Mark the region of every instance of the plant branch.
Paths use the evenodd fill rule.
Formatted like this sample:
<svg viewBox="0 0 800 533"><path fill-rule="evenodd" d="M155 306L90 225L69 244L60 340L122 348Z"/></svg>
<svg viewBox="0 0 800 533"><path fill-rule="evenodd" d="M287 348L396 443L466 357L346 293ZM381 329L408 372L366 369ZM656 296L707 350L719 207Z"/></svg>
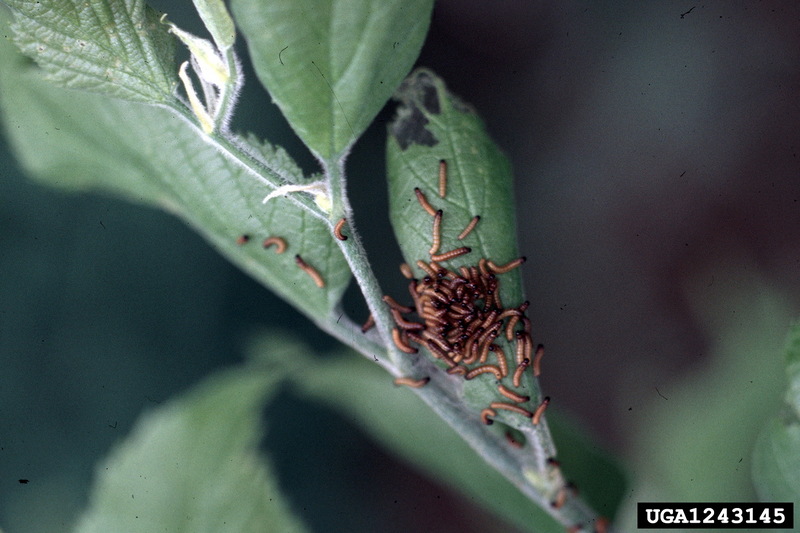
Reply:
<svg viewBox="0 0 800 533"><path fill-rule="evenodd" d="M357 232L353 226L346 194L346 182L342 161L325 166L333 207L331 224L341 216L345 216L350 224L350 232L347 240L338 242L374 317L379 336L390 359L388 363L377 358L372 350L376 344L355 341L352 335L353 326L347 326L349 333L343 338L337 335L344 342L368 357L373 358L391 374L397 377L406 375L431 378L427 386L412 390L484 459L528 497L568 529L579 524L587 526L597 520L597 514L571 490L563 493L564 502L556 506L551 503L558 500L567 486L560 469L552 460L556 453L550 432L543 418L537 426L531 425L523 430L530 447L520 449L509 446L507 441L482 422L478 413L464 402L463 379L447 373L423 356L403 354L394 345L390 333L395 321L381 298L383 294L371 268L365 251ZM331 332L331 321L340 322L339 318L331 317L321 328Z"/></svg>
<svg viewBox="0 0 800 533"><path fill-rule="evenodd" d="M566 493L562 505L552 506L567 485L559 468L549 460L555 457L555 447L545 420L523 431L531 447L519 449L514 448L483 424L477 412L464 403L463 380L447 374L426 358L404 354L395 346L391 336L394 321L382 298L383 293L370 265L366 251L355 228L346 190L346 175L344 169L344 156L335 160L323 162L331 204L330 213L325 213L306 195L287 195L290 200L326 222L332 232L336 222L344 216L349 226L348 239L337 242L360 288L376 324L377 336L361 334L360 327L338 309L324 318L310 317L320 328L365 356L376 361L393 376L429 376L431 380L426 387L414 389L415 393L452 428L485 460L534 502L565 527L592 524L598 515L573 492ZM177 105L171 108L192 125L214 147L272 190L290 181L280 175L280 170L270 168L244 148L234 137L226 132L203 133L187 106Z"/></svg>
<svg viewBox="0 0 800 533"><path fill-rule="evenodd" d="M232 78L232 82L223 86L219 95L219 99L215 113L217 122L218 130L227 132L230 120L240 91L244 81L241 71L241 65L232 47L224 51L225 61L229 68L229 72Z"/></svg>
<svg viewBox="0 0 800 533"><path fill-rule="evenodd" d="M351 231L347 240L338 240L339 247L346 259L366 301L368 307L374 319L379 336L384 345L382 352L388 356L390 365L382 364L394 377L399 377L408 366L404 361L403 355L393 343L390 332L393 322L390 312L381 299L383 293L370 265L367 254L352 221L352 214L346 192L346 176L343 168L344 156L335 161L324 163L332 204L332 220L328 220L331 227L343 215L347 220ZM375 354L361 352L368 357L374 357Z"/></svg>
<svg viewBox="0 0 800 533"><path fill-rule="evenodd" d="M347 316L341 308L337 307L327 316L323 319L313 321L321 329L349 347L378 363L391 373L393 368L392 363L385 358L378 359L378 355L385 353L386 349L380 337L373 332L362 333L360 326Z"/></svg>

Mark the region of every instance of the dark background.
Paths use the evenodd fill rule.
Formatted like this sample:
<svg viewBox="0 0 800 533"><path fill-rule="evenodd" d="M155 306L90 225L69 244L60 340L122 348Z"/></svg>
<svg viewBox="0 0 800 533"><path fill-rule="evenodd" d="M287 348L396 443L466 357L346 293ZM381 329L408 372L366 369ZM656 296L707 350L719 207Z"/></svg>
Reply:
<svg viewBox="0 0 800 533"><path fill-rule="evenodd" d="M441 0L436 6L431 31L419 62L442 75L453 91L475 107L515 167L519 235L535 339L548 347L543 385L559 408L574 415L610 451L624 457L631 446L627 413L701 366L711 341L695 311L693 288L711 284L731 271L742 272L782 293L796 313L800 306L800 103L800 8L795 2L557 2ZM141 411L156 406L216 369L239 361L248 336L269 325L291 326L321 352L336 346L293 310L222 260L200 239L170 216L101 196L67 196L26 180L3 140L0 171L0 523L7 533L65 531L85 501L94 463L128 432ZM320 531L488 531L490 520L436 484L379 451L354 428L317 405L308 404L286 392L279 402L287 422L266 437L295 506L306 508L306 520ZM388 226L382 169L385 122L392 116L387 108L355 148L349 166L356 221L389 292L401 293L397 249L384 244ZM250 73L235 125L287 146L308 172L317 169ZM184 1L153 3L181 26L201 34ZM317 422L315 433L288 445L284 436L304 432L293 412ZM304 468L323 474L314 482L301 475Z"/></svg>

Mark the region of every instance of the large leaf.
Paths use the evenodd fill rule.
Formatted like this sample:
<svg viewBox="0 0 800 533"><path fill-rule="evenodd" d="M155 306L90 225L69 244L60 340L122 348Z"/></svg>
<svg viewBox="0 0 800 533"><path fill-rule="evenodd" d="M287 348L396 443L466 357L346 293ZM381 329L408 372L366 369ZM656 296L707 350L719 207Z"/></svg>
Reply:
<svg viewBox="0 0 800 533"><path fill-rule="evenodd" d="M752 471L756 490L761 501L787 501L800 502L800 323L796 323L790 331L787 346L787 372L789 380L789 387L785 397L786 401L785 411L779 419L772 420L762 432L754 450ZM800 509L795 508L795 524L800 520Z"/></svg>
<svg viewBox="0 0 800 533"><path fill-rule="evenodd" d="M0 98L8 137L25 167L36 178L48 184L75 190L110 191L134 201L166 208L189 222L232 261L306 313L319 317L320 309L329 310L338 302L349 280L350 272L325 223L287 199L277 198L264 205L260 201L271 190L200 137L196 129L167 110L54 87L41 79L40 73L16 52L7 40L0 44ZM302 182L302 173L283 151L251 142L251 150L273 167L281 169L285 181ZM308 274L296 266L294 257L298 254L321 274L326 283L325 288L319 288ZM261 241L271 235L286 239L288 250L282 254L261 248ZM237 238L245 233L252 238L247 244L237 245Z"/></svg>
<svg viewBox="0 0 800 533"><path fill-rule="evenodd" d="M177 80L177 71L174 65L174 40L167 32L167 27L159 23L159 15L141 0L5 0L15 10L14 39L28 56L33 57L46 72L51 80L66 87L85 89L135 101L158 102L171 99Z"/></svg>
<svg viewBox="0 0 800 533"><path fill-rule="evenodd" d="M76 528L76 533L139 532L226 532L235 533L272 531L299 532L304 530L283 501L266 462L258 455L257 447L260 436L260 409L274 390L277 379L268 373L247 368L229 371L213 376L187 393L143 417L128 438L115 448L99 468L89 507Z"/></svg>
<svg viewBox="0 0 800 533"><path fill-rule="evenodd" d="M244 0L233 0L231 4L235 19L245 36L257 74L296 132L317 157L326 160L334 160L343 155L371 122L416 60L428 28L433 4L432 0Z"/></svg>

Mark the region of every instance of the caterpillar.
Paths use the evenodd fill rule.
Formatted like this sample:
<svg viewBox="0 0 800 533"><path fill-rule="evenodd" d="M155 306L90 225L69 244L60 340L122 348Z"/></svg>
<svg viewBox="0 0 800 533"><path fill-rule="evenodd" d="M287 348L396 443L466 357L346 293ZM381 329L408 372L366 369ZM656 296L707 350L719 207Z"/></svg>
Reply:
<svg viewBox="0 0 800 533"><path fill-rule="evenodd" d="M422 192L419 188L415 188L414 191L418 201L425 211L432 216L436 216L436 211L431 205L428 201L426 196Z"/></svg>
<svg viewBox="0 0 800 533"><path fill-rule="evenodd" d="M427 377L419 379L415 379L408 377L399 377L394 379L394 384L400 386L407 386L413 388L420 388L426 385L430 381L430 377Z"/></svg>
<svg viewBox="0 0 800 533"><path fill-rule="evenodd" d="M447 176L447 162L444 160L440 160L439 165L439 177L438 190L440 198L446 198Z"/></svg>
<svg viewBox="0 0 800 533"><path fill-rule="evenodd" d="M441 238L440 234L441 222L442 220L443 212L440 208L436 213L434 217L433 228L433 234L432 243L431 247L429 251L429 255L433 256L438 252L440 245Z"/></svg>
<svg viewBox="0 0 800 533"><path fill-rule="evenodd" d="M368 318L362 326L361 329L362 333L365 333L371 329L375 326L375 320L373 315L369 314Z"/></svg>
<svg viewBox="0 0 800 533"><path fill-rule="evenodd" d="M319 272L310 265L305 262L299 254L295 256L295 261L299 268L300 268L308 274L319 288L325 288L325 282Z"/></svg>
<svg viewBox="0 0 800 533"><path fill-rule="evenodd" d="M400 329L396 328L392 328L392 337L395 344L399 349L405 353L413 354L418 352L418 350L408 344L407 337L404 336Z"/></svg>
<svg viewBox="0 0 800 533"><path fill-rule="evenodd" d="M348 237L341 232L343 227L346 222L346 217L342 217L336 224L333 231L335 236L338 240L345 241Z"/></svg>
<svg viewBox="0 0 800 533"><path fill-rule="evenodd" d="M453 250L443 253L439 254L431 254L431 259L437 262L441 262L453 259L462 255L467 254L471 252L471 248L467 247L460 247Z"/></svg>
<svg viewBox="0 0 800 533"><path fill-rule="evenodd" d="M533 365L533 370L534 376L538 377L541 373L541 361L544 355L544 345L539 344L536 349L534 354Z"/></svg>
<svg viewBox="0 0 800 533"><path fill-rule="evenodd" d="M527 418L533 418L534 414L516 405L503 402L490 402L490 408L497 409L503 409L518 413Z"/></svg>
<svg viewBox="0 0 800 533"><path fill-rule="evenodd" d="M529 359L522 359L519 363L513 375L512 382L515 387L520 387L521 383L522 375L527 367L531 364Z"/></svg>
<svg viewBox="0 0 800 533"><path fill-rule="evenodd" d="M529 396L520 395L501 384L498 387L498 391L503 395L515 402L520 403L525 403L531 400Z"/></svg>
<svg viewBox="0 0 800 533"><path fill-rule="evenodd" d="M465 375L465 379L469 380L473 379L479 375L485 373L493 373L498 380L503 377L501 371L497 366L488 364L484 364L469 371Z"/></svg>
<svg viewBox="0 0 800 533"><path fill-rule="evenodd" d="M458 240L462 240L466 238L472 231L477 225L480 220L480 216L476 215L476 216L472 218L470 222L465 228L457 237Z"/></svg>
<svg viewBox="0 0 800 533"><path fill-rule="evenodd" d="M551 508L558 509L562 507L566 501L568 494L567 487L563 487L558 490L555 499L551 503Z"/></svg>
<svg viewBox="0 0 800 533"><path fill-rule="evenodd" d="M271 246L275 246L275 251L278 255L284 253L287 247L287 243L284 239L280 237L273 236L265 239L262 244L263 248L268 248Z"/></svg>
<svg viewBox="0 0 800 533"><path fill-rule="evenodd" d="M539 425L541 418L550 402L550 397L547 395L533 413L532 420L533 425Z"/></svg>
<svg viewBox="0 0 800 533"><path fill-rule="evenodd" d="M413 273L410 266L406 263L402 263L400 266L400 270L403 276L408 279L413 279L414 277Z"/></svg>

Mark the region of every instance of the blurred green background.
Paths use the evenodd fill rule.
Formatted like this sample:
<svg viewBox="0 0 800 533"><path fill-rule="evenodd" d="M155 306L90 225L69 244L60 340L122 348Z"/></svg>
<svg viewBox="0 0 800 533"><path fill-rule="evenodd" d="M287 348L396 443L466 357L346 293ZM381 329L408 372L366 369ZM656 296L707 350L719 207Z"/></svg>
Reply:
<svg viewBox="0 0 800 533"><path fill-rule="evenodd" d="M781 347L790 319L800 311L800 101L800 6L777 2L713 2L695 6L670 3L613 2L544 4L443 0L437 3L430 36L419 62L441 74L454 92L476 107L515 167L520 240L535 340L548 346L542 384L560 410L571 413L603 446L627 462L634 481L630 502L648 495L704 499L749 498L749 448L764 416L776 411L782 391ZM179 222L166 215L101 196L67 196L24 179L4 137L0 157L0 526L8 533L65 531L84 504L94 463L128 432L137 417L217 368L239 362L250 337L271 324L290 327L321 353L336 346L294 311L226 263ZM286 390L269 412L284 422L272 425L266 439L292 501L316 531L474 531L507 530L443 487L385 454L343 418ZM396 246L387 244L388 220L382 176L384 129L392 110L386 109L355 148L349 166L356 221L388 293L404 293ZM250 72L235 124L285 146L308 172L317 169ZM188 31L202 32L186 1L152 2ZM352 294L346 307L359 320L364 308ZM316 422L313 435L300 418Z"/></svg>

